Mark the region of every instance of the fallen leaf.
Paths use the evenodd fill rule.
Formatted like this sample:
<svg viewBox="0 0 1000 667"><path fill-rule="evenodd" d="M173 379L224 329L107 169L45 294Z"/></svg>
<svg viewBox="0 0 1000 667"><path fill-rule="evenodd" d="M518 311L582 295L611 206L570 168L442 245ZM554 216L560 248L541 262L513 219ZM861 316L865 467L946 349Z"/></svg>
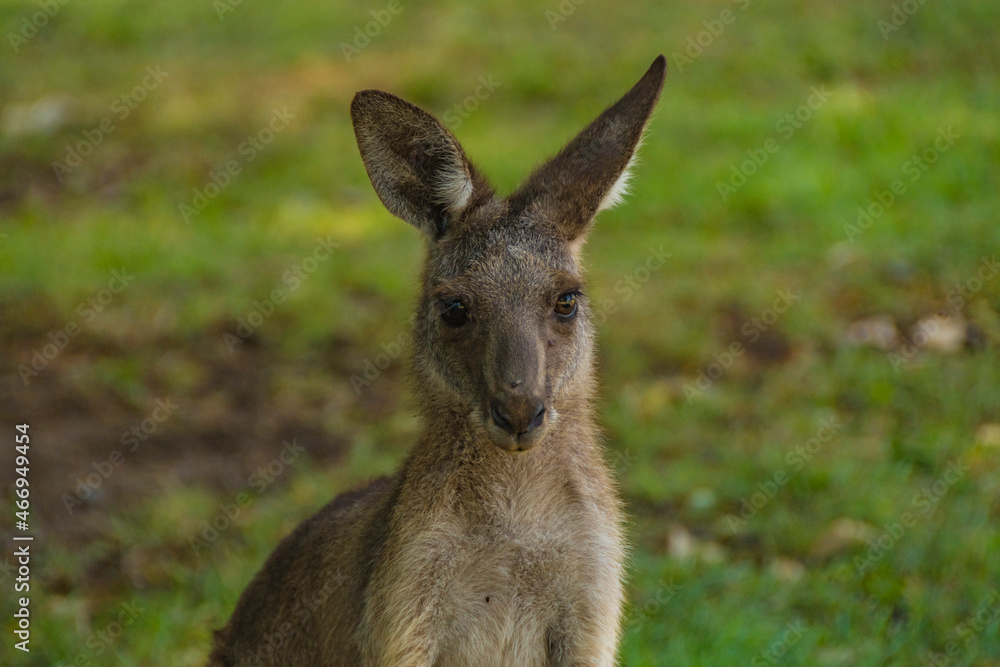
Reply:
<svg viewBox="0 0 1000 667"><path fill-rule="evenodd" d="M804 565L796 560L787 558L778 557L771 561L768 570L773 577L779 580L793 583L798 581L806 574L806 569Z"/></svg>
<svg viewBox="0 0 1000 667"><path fill-rule="evenodd" d="M811 555L817 558L824 559L835 554L841 553L859 544L863 544L878 535L877 529L869 524L849 518L839 518L831 523L827 530L815 541L811 549Z"/></svg>
<svg viewBox="0 0 1000 667"><path fill-rule="evenodd" d="M846 343L856 346L868 346L883 350L890 350L897 346L899 338L899 332L892 317L888 315L879 315L855 321L848 328L845 337Z"/></svg>
<svg viewBox="0 0 1000 667"><path fill-rule="evenodd" d="M974 439L976 444L985 447L1000 449L1000 424L996 423L983 423L977 430Z"/></svg>
<svg viewBox="0 0 1000 667"><path fill-rule="evenodd" d="M722 546L716 542L706 541L700 541L692 535L683 525L673 524L668 528L668 553L674 558L680 560L694 559L705 563L714 564L719 563L725 560L725 552Z"/></svg>
<svg viewBox="0 0 1000 667"><path fill-rule="evenodd" d="M910 330L910 340L917 348L926 348L944 354L954 354L962 350L966 340L967 324L964 318L956 314L945 314L925 317L918 321Z"/></svg>

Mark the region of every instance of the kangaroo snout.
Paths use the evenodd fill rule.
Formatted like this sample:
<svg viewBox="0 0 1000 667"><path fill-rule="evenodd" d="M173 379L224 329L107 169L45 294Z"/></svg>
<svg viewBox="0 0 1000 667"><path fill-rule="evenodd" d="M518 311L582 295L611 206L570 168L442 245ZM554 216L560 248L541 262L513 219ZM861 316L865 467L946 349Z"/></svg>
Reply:
<svg viewBox="0 0 1000 667"><path fill-rule="evenodd" d="M516 394L503 397L495 397L489 402L491 422L502 433L492 433L494 444L503 449L511 451L523 451L529 449L538 443L543 435L545 422L546 408L543 402L536 397L523 394Z"/></svg>

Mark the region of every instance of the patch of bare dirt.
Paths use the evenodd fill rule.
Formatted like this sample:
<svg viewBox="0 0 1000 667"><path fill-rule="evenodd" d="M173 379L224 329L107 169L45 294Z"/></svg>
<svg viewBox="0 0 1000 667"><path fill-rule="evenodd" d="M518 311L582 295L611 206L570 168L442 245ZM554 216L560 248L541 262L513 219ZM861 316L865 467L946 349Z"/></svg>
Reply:
<svg viewBox="0 0 1000 667"><path fill-rule="evenodd" d="M245 491L251 474L276 459L287 442L302 447L310 462L322 465L337 462L358 426L375 421L387 405L398 405L402 382L402 363L392 366L359 396L350 386L351 362L364 352L348 350L342 340L303 360L280 359L276 353L251 340L229 355L219 343L222 328L188 339L163 337L125 345L115 340L82 333L70 339L36 375L21 376L53 340L48 335L63 329L52 307L0 302L0 426L13 443L15 424L30 423L32 529L43 538L78 546L113 532L113 518L124 509L173 484L200 485L225 494ZM12 464L0 466L0 485L9 486L14 476Z"/></svg>

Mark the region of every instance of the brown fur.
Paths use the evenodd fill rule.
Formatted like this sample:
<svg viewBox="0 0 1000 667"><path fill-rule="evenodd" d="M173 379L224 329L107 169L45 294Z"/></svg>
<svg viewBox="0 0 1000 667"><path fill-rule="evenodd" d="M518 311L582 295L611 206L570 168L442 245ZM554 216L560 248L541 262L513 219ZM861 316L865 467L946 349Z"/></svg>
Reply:
<svg viewBox="0 0 1000 667"><path fill-rule="evenodd" d="M583 289L579 250L596 213L618 197L618 183L630 161L662 87L666 61L660 55L637 85L506 199L497 197L465 156L456 139L429 114L380 90L359 92L350 107L360 150L375 190L390 211L426 233L428 248L414 330L414 382L423 425L417 443L397 474L340 496L301 525L280 544L243 594L227 627L218 633L210 665L327 665L458 666L611 665L615 663L622 608L625 549L621 508L610 472L603 459L592 409L594 337L586 295L576 296L576 316L559 318L557 301ZM445 322L441 311L457 300L462 302L469 319L455 328Z"/></svg>

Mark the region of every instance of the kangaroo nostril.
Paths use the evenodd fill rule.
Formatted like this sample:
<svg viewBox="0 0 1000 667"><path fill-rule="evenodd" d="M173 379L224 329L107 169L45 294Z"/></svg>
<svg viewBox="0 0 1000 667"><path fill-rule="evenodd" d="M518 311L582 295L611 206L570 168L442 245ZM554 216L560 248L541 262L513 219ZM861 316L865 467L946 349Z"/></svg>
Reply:
<svg viewBox="0 0 1000 667"><path fill-rule="evenodd" d="M537 428L543 423L546 411L544 404L538 403L536 407L534 415L524 433L528 433Z"/></svg>
<svg viewBox="0 0 1000 667"><path fill-rule="evenodd" d="M515 431L508 417L497 400L492 400L490 406L491 417L494 423L503 430L513 434Z"/></svg>

